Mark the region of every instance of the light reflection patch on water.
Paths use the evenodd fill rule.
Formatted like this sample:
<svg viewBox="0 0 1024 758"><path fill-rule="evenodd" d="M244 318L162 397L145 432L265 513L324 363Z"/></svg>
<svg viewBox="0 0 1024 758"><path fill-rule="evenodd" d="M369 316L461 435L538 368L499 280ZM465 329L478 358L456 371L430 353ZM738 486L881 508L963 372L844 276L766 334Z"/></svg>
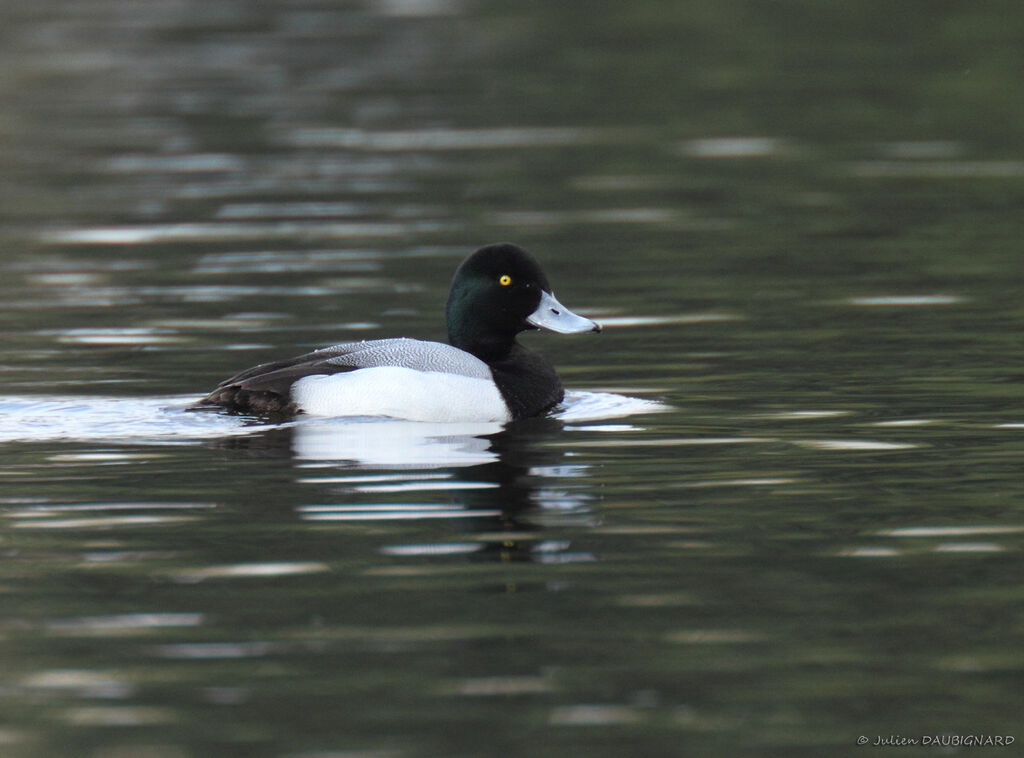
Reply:
<svg viewBox="0 0 1024 758"><path fill-rule="evenodd" d="M186 154L164 155L142 154L124 154L115 156L106 162L105 167L108 171L116 173L139 173L150 174L155 172L180 173L240 172L246 168L246 162L238 155L222 154Z"/></svg>
<svg viewBox="0 0 1024 758"><path fill-rule="evenodd" d="M64 635L91 635L106 636L144 633L154 629L186 627L195 627L203 624L204 616L200 613L171 613L153 612L110 615L106 616L89 616L58 618L46 622L44 626L49 632Z"/></svg>
<svg viewBox="0 0 1024 758"><path fill-rule="evenodd" d="M963 542L959 543L943 543L935 546L935 552L946 553L991 553L1005 551L1005 547L996 543L986 542Z"/></svg>
<svg viewBox="0 0 1024 758"><path fill-rule="evenodd" d="M644 427L640 427L630 424L593 424L595 425L575 426L567 426L566 430L585 432L602 432L619 433L635 431L642 431Z"/></svg>
<svg viewBox="0 0 1024 758"><path fill-rule="evenodd" d="M422 473L418 472L411 474L377 474L309 477L297 479L298 483L311 484L336 484L363 485L371 483L394 482L404 482L426 480L443 480L453 478L453 474L448 472L430 473ZM309 464L300 464L309 468Z"/></svg>
<svg viewBox="0 0 1024 758"><path fill-rule="evenodd" d="M581 704L575 705L560 706L553 709L549 717L549 724L557 726L593 726L626 725L637 724L643 720L643 713L637 708L632 706L601 704Z"/></svg>
<svg viewBox="0 0 1024 758"><path fill-rule="evenodd" d="M51 529L55 530L66 529L72 530L85 529L100 529L148 526L164 526L170 524L180 524L195 521L196 516L142 515L126 514L126 515L87 517L79 517L64 519L34 519L16 522L12 525L16 528L39 529Z"/></svg>
<svg viewBox="0 0 1024 758"><path fill-rule="evenodd" d="M537 676L494 676L459 679L448 683L441 687L442 693L471 697L519 696L545 694L555 691L554 683L548 678Z"/></svg>
<svg viewBox="0 0 1024 758"><path fill-rule="evenodd" d="M159 658L189 660L205 660L259 658L292 649L292 645L280 642L260 641L248 641L244 642L186 643L155 645L148 649Z"/></svg>
<svg viewBox="0 0 1024 758"><path fill-rule="evenodd" d="M177 581L185 583L194 583L210 579L227 579L272 578L292 576L301 576L329 571L330 567L326 563L318 562L269 562L265 563L252 563L202 567L198 568L174 571L171 576Z"/></svg>
<svg viewBox="0 0 1024 758"><path fill-rule="evenodd" d="M901 443L867 440L797 440L794 444L811 449L857 452L880 452L913 449L920 446L910 443Z"/></svg>
<svg viewBox="0 0 1024 758"><path fill-rule="evenodd" d="M754 414L748 418L782 420L812 420L824 418L833 418L846 415L849 415L850 411L838 410L794 410L790 411L783 411Z"/></svg>
<svg viewBox="0 0 1024 758"><path fill-rule="evenodd" d="M582 145L614 137L614 132L591 128L573 127L449 129L445 128L398 131L374 131L350 128L296 128L282 135L280 141L292 147L307 148L341 148L353 150L388 151L483 150Z"/></svg>
<svg viewBox="0 0 1024 758"><path fill-rule="evenodd" d="M30 275L25 278L29 283L49 287L58 287L63 288L72 287L95 286L102 284L106 279L98 274L85 272L66 272L62 273L51 273Z"/></svg>
<svg viewBox="0 0 1024 758"><path fill-rule="evenodd" d="M916 427L927 426L942 423L938 420L932 419L899 419L897 420L874 422L870 426L883 427Z"/></svg>
<svg viewBox="0 0 1024 758"><path fill-rule="evenodd" d="M573 464L558 464L560 465L542 466L534 466L529 468L529 475L534 476L548 478L567 478L574 479L585 478L591 470L592 466Z"/></svg>
<svg viewBox="0 0 1024 758"><path fill-rule="evenodd" d="M404 18L418 18L456 15L464 11L462 0L376 0L371 5L375 12L384 16ZM367 758L385 758L382 756L367 756Z"/></svg>
<svg viewBox="0 0 1024 758"><path fill-rule="evenodd" d="M640 316L598 317L602 328L613 328L675 324L693 324L713 322L740 320L741 316L728 313L697 313L691 314Z"/></svg>
<svg viewBox="0 0 1024 758"><path fill-rule="evenodd" d="M424 234L457 229L455 223L427 220L416 221L356 222L289 220L290 221L237 223L231 222L203 222L78 228L44 231L39 234L39 241L50 244L75 245L144 245L189 242L230 242L280 240L285 241L389 237Z"/></svg>
<svg viewBox="0 0 1024 758"><path fill-rule="evenodd" d="M640 448L663 447L698 446L712 445L710 446L745 444L768 443L779 441L774 438L752 437L687 437L685 438L669 438L626 440L619 439L611 440L588 440L576 441L565 444L575 448Z"/></svg>
<svg viewBox="0 0 1024 758"><path fill-rule="evenodd" d="M766 638L762 634L742 629L696 629L668 633L665 637L667 641L678 644L696 644L700 645L713 644L741 644L761 641Z"/></svg>
<svg viewBox="0 0 1024 758"><path fill-rule="evenodd" d="M876 533L881 536L908 538L954 537L1001 534L1016 534L1024 532L1024 526L1016 525L971 525L957 526L924 526L895 528L880 530Z"/></svg>
<svg viewBox="0 0 1024 758"><path fill-rule="evenodd" d="M95 451L83 453L64 453L47 456L48 461L56 463L63 463L108 464L112 465L129 464L135 461L144 460L151 460L162 457L164 454L154 453L129 453L113 451Z"/></svg>
<svg viewBox="0 0 1024 758"><path fill-rule="evenodd" d="M171 709L152 706L92 706L66 709L60 716L67 723L77 726L131 727L156 726L178 722L178 715Z"/></svg>
<svg viewBox="0 0 1024 758"><path fill-rule="evenodd" d="M449 491L495 489L500 487L498 483L478 482L429 482L412 481L399 484L362 485L351 488L355 492L374 494L431 491Z"/></svg>
<svg viewBox="0 0 1024 758"><path fill-rule="evenodd" d="M680 186L680 177L672 175L609 174L585 175L574 178L571 182L572 186L583 191L606 192L619 192L661 190Z"/></svg>
<svg viewBox="0 0 1024 758"><path fill-rule="evenodd" d="M664 608L699 605L703 604L692 595L682 592L665 592L663 593L631 594L619 596L614 602L618 605L629 608Z"/></svg>
<svg viewBox="0 0 1024 758"><path fill-rule="evenodd" d="M501 515L501 511L496 509L465 509L461 507L426 503L415 504L401 503L399 504L375 504L359 506L312 505L298 507L300 516L304 521L315 522L354 522L468 519L479 518L492 518Z"/></svg>
<svg viewBox="0 0 1024 758"><path fill-rule="evenodd" d="M902 551L896 549L891 547L879 546L865 546L840 550L837 555L849 557L882 558L895 557L901 555Z"/></svg>
<svg viewBox="0 0 1024 758"><path fill-rule="evenodd" d="M856 297L849 298L841 302L849 305L869 307L911 307L960 304L968 301L970 299L963 296L946 294L927 294L925 295L891 295Z"/></svg>
<svg viewBox="0 0 1024 758"><path fill-rule="evenodd" d="M108 503L46 503L8 512L6 515L10 518L32 519L47 518L56 514L64 514L85 513L89 514L124 511L166 511L208 509L217 507L215 503L180 503L126 502Z"/></svg>
<svg viewBox="0 0 1024 758"><path fill-rule="evenodd" d="M120 327L122 328L75 328L57 331L41 331L35 333L41 336L56 336L58 342L68 344L105 345L152 345L185 343L187 338L167 330L143 327L135 328Z"/></svg>
<svg viewBox="0 0 1024 758"><path fill-rule="evenodd" d="M382 555L400 556L404 557L415 556L433 557L471 554L479 552L485 549L486 545L482 543L449 543L439 544L415 544L382 546L378 550Z"/></svg>
<svg viewBox="0 0 1024 758"><path fill-rule="evenodd" d="M63 690L80 697L119 698L130 696L135 690L135 686L114 672L83 669L70 669L64 668L39 671L25 676L20 682L21 686L29 689L50 690Z"/></svg>
<svg viewBox="0 0 1024 758"><path fill-rule="evenodd" d="M137 550L105 550L85 552L81 554L81 558L85 565L95 565L99 566L118 563L136 563L157 560L167 560L176 558L180 555L177 551Z"/></svg>
<svg viewBox="0 0 1024 758"><path fill-rule="evenodd" d="M340 217L362 215L372 210L366 205L350 202L329 202L293 201L287 202L231 203L222 206L215 214L217 218L238 219L282 218L299 217L307 218L314 217Z"/></svg>
<svg viewBox="0 0 1024 758"><path fill-rule="evenodd" d="M687 489L703 489L725 487L756 487L773 486L796 483L798 479L788 478L743 478L685 482L679 483L675 487Z"/></svg>
<svg viewBox="0 0 1024 758"><path fill-rule="evenodd" d="M700 158L718 159L762 158L774 156L793 151L793 146L781 139L769 137L748 137L724 137L693 139L682 144L680 151L683 155Z"/></svg>

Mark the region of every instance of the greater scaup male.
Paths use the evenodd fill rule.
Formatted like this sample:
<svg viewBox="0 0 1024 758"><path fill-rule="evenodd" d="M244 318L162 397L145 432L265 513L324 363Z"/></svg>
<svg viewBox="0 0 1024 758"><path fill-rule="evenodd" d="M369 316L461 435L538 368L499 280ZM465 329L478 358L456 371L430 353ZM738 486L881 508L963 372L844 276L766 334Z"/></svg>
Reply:
<svg viewBox="0 0 1024 758"><path fill-rule="evenodd" d="M343 343L286 360L259 365L227 379L196 405L220 407L238 413L282 417L302 412L322 416L384 416L417 421L509 421L540 415L561 401L564 393L560 378L548 360L516 342L517 333L539 327L559 333L599 332L601 326L564 308L553 295L548 280L533 256L514 244L502 243L484 246L468 257L455 272L445 309L449 344L404 338Z"/></svg>

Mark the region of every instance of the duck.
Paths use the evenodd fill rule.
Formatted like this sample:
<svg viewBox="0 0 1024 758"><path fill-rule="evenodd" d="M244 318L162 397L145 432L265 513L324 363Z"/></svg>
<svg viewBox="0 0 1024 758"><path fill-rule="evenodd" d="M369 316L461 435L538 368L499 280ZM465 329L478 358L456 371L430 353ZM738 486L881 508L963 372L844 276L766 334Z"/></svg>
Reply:
<svg viewBox="0 0 1024 758"><path fill-rule="evenodd" d="M334 417L384 417L425 422L509 422L545 415L564 399L564 386L550 360L516 341L519 333L539 329L561 334L601 332L599 323L571 311L558 301L542 268L532 254L512 243L493 243L477 249L456 268L445 307L448 344L405 337L346 342L287 359L258 365L228 378L193 406L237 414L288 420L300 414Z"/></svg>

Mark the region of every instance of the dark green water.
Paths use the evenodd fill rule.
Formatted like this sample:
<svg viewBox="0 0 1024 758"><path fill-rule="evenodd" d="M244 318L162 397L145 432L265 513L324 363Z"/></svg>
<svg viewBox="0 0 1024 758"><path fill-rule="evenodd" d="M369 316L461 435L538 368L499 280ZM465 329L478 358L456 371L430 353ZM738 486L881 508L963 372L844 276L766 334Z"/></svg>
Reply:
<svg viewBox="0 0 1024 758"><path fill-rule="evenodd" d="M1020 750L1024 627L1024 435L1022 262L1024 13L1016 3L475 3L444 0L265 4L91 0L6 6L0 32L0 386L0 755L33 758L415 758L421 756L644 756L1009 754ZM608 325L599 337L526 336L555 360L569 389L660 401L668 410L611 419L582 417L450 434L398 426L311 424L248 431L236 420L182 413L179 405L240 368L333 342L381 336L444 337L441 311L452 269L474 247L506 238L530 248L543 262L562 302ZM1010 748L935 746L958 735L1017 740ZM873 747L890 734L933 744Z"/></svg>

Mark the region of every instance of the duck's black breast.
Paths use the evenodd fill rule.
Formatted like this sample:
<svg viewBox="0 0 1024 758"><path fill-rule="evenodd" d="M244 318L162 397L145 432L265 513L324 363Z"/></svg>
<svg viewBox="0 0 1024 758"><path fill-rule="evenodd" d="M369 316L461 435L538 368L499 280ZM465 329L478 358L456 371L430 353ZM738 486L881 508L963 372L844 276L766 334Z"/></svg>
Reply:
<svg viewBox="0 0 1024 758"><path fill-rule="evenodd" d="M507 405L513 420L517 420L537 416L549 410L563 400L564 390L561 380L551 363L541 355L516 343L504 358L488 362L495 382Z"/></svg>

